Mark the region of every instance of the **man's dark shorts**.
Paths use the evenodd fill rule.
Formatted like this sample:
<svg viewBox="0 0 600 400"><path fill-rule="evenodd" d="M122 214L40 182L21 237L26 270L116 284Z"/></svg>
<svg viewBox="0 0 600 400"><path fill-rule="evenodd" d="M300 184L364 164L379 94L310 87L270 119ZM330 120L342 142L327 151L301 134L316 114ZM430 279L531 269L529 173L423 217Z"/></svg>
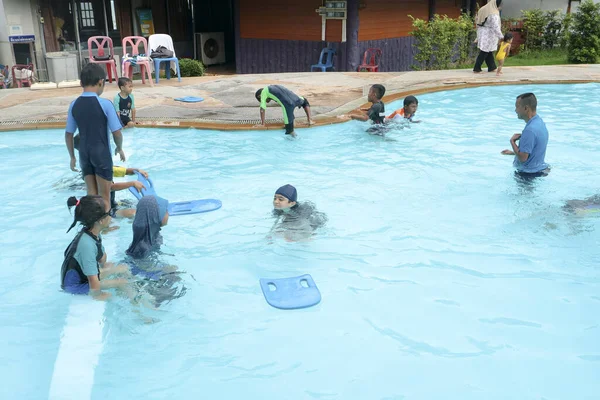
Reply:
<svg viewBox="0 0 600 400"><path fill-rule="evenodd" d="M546 177L550 173L550 169L548 168L541 171L533 173L531 173L520 171L515 171L515 175L519 178L527 181L540 177Z"/></svg>

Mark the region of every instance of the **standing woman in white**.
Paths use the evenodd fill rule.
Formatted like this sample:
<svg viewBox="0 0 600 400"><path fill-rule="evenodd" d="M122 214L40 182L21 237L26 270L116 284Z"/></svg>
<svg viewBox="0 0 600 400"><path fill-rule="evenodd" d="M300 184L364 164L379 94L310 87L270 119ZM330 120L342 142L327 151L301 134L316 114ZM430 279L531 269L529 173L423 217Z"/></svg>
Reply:
<svg viewBox="0 0 600 400"><path fill-rule="evenodd" d="M483 61L487 64L488 72L493 72L497 69L493 53L497 50L499 40L504 38L501 29L500 11L502 7L502 0L489 0L487 4L479 10L476 17L477 31L477 44L480 51L473 69L474 73L481 73Z"/></svg>

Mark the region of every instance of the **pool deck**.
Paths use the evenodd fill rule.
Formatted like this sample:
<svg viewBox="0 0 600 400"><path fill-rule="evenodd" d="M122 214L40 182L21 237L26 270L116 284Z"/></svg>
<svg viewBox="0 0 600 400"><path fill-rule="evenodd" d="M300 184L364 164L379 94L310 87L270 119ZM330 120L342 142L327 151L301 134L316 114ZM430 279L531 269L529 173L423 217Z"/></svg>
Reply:
<svg viewBox="0 0 600 400"><path fill-rule="evenodd" d="M314 119L318 125L340 122L345 119L338 116L348 114L365 104L367 91L371 84L380 83L386 87L385 101L389 102L408 95L443 90L501 84L570 83L600 82L600 64L505 68L504 75L498 78L494 73L473 74L471 70L424 71L379 73L296 73L241 75L220 75L189 78L182 78L182 81L161 79L159 84L152 87L139 81L134 81L134 92L138 118L144 127L192 127L212 129L251 129L259 120L258 104L254 97L254 92L265 85L282 84L310 101ZM18 89L0 90L0 130L64 128L68 105L82 92L80 87L43 90ZM267 112L268 129L282 129L281 110L270 106ZM114 82L107 85L103 97L111 100L119 90ZM199 96L205 99L199 103L182 103L173 99L184 96ZM297 110L297 127L305 126L306 122L302 110Z"/></svg>

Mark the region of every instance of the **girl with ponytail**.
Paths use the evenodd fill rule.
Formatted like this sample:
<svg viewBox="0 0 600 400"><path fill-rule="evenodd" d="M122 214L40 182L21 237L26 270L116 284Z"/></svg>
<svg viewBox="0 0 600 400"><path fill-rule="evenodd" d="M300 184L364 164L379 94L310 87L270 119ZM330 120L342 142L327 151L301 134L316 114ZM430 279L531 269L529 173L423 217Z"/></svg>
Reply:
<svg viewBox="0 0 600 400"><path fill-rule="evenodd" d="M71 230L79 222L84 228L79 232L65 251L65 257L61 270L61 288L71 294L90 294L99 299L107 299L111 293L102 292L101 289L123 287L128 281L124 279L116 279L108 280L102 279L110 275L129 272L127 266L121 265L115 267L110 263L106 263L106 256L100 233L110 225L111 217L109 213L105 211L103 197L95 195L90 195L79 198L71 197L66 201L69 209L75 207L73 222L67 232Z"/></svg>

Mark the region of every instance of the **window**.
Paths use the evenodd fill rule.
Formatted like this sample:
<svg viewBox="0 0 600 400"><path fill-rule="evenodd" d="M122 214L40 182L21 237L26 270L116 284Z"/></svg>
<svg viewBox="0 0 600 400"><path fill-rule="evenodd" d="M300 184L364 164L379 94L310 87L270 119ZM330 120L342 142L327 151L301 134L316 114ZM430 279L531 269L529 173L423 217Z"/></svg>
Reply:
<svg viewBox="0 0 600 400"><path fill-rule="evenodd" d="M91 2L80 2L80 9L82 25L83 28L91 28L95 27L95 19L93 7Z"/></svg>
<svg viewBox="0 0 600 400"><path fill-rule="evenodd" d="M115 2L116 1L112 0L110 2L110 11L111 21L109 22L109 26L110 26L112 22L112 26L111 30L115 30L114 31L118 30L117 20L116 15L116 11Z"/></svg>

